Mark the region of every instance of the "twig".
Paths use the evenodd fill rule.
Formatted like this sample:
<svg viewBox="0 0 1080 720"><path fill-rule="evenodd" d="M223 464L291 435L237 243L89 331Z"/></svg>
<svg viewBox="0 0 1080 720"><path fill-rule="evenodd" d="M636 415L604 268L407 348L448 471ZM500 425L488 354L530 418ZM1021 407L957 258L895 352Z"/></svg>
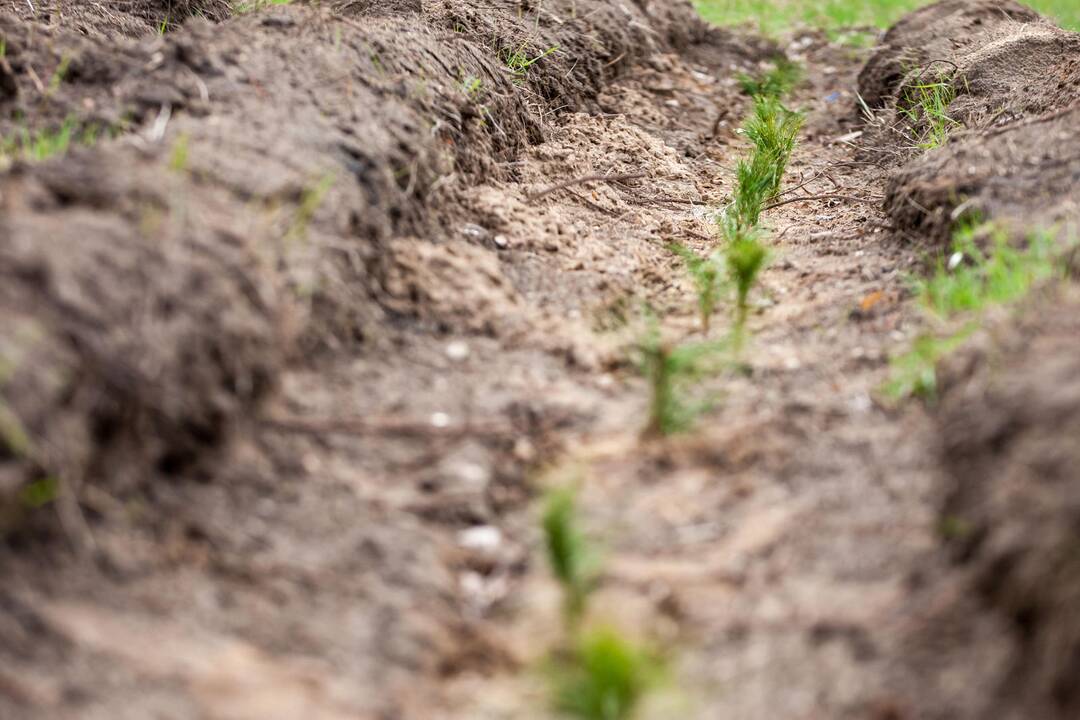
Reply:
<svg viewBox="0 0 1080 720"><path fill-rule="evenodd" d="M879 196L865 197L861 197L842 195L831 195L819 195L801 196L774 203L763 208L761 212L764 212L785 205L796 202L822 200L838 200L871 204L878 203L885 198Z"/></svg>
<svg viewBox="0 0 1080 720"><path fill-rule="evenodd" d="M582 176L561 182L543 189L535 193L527 195L527 199L531 202L556 191L579 184L591 182L618 182L645 177L646 173L639 172L614 175L602 175L598 174Z"/></svg>

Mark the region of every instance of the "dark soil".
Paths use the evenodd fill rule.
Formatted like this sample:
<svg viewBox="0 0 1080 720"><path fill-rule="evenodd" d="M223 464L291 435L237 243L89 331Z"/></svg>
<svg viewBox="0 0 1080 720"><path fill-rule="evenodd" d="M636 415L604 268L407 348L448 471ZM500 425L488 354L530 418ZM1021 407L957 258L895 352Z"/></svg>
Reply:
<svg viewBox="0 0 1080 720"><path fill-rule="evenodd" d="M580 481L585 515L609 552L595 613L668 650L686 697L647 716L770 718L1072 717L1077 713L1076 536L1077 333L1073 287L1041 290L1018 319L1005 313L945 370L940 408L894 407L878 401L890 354L904 350L924 325L906 290L924 244L943 242L956 218L968 212L1023 226L1075 223L1080 45L1021 6L1005 1L942 2L902 20L873 55L803 32L776 43L705 27L684 2L335 2L270 6L230 18L218 2L39 2L0 13L0 137L17 138L0 163L0 569L0 718L518 718L549 717L534 668L558 637L558 595L538 556L533 499L552 479ZM765 213L775 255L755 295L746 371L720 373L700 390L724 397L693 434L661 443L641 440L648 393L632 362L648 302L673 341L700 337L690 285L668 242L704 249L714 242L710 213L724 204L745 142L735 130L748 107L736 77L783 51L808 69L790 101L808 120L790 169L788 202ZM941 149L919 152L895 107L917 70L939 59L963 86L950 110L963 125ZM68 126L76 137L69 152L41 162L27 157L18 140ZM869 124L857 120L857 89L878 114ZM624 181L569 182L589 175L626 176Z"/></svg>

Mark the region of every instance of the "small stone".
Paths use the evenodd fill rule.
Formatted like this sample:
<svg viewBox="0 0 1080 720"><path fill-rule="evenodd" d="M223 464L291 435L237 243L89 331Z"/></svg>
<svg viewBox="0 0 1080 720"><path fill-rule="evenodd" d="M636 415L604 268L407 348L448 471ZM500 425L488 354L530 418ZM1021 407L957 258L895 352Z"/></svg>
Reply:
<svg viewBox="0 0 1080 720"><path fill-rule="evenodd" d="M509 241L507 237L503 234L499 234L494 236L493 241L496 247L503 249L507 248L509 245Z"/></svg>
<svg viewBox="0 0 1080 720"><path fill-rule="evenodd" d="M462 341L454 341L447 344L445 351L448 358L455 361L461 361L469 357L470 352L470 348L468 344Z"/></svg>
<svg viewBox="0 0 1080 720"><path fill-rule="evenodd" d="M497 551L502 542L502 534L498 527L487 525L481 525L468 528L458 533L458 542L462 547L472 550L491 552Z"/></svg>
<svg viewBox="0 0 1080 720"><path fill-rule="evenodd" d="M436 412L431 415L430 420L432 426L438 428L444 428L449 426L450 422L450 416L444 412Z"/></svg>

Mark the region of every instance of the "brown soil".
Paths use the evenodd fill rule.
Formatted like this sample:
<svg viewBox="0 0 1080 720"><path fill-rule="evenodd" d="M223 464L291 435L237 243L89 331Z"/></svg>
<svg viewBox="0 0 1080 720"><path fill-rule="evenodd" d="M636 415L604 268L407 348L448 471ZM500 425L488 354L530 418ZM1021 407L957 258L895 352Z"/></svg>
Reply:
<svg viewBox="0 0 1080 720"><path fill-rule="evenodd" d="M967 199L990 217L1075 221L1076 197L1038 193L1076 174L1070 156L1033 155L1049 128L1075 146L1076 40L1009 2L944 2L898 25L859 77L865 56L808 32L775 44L704 27L686 4L559 0L539 5L449 1L292 3L225 19L210 3L172 3L176 29L158 37L162 3L43 3L0 16L0 132L103 128L102 140L41 163L17 158L0 181L0 419L0 718L548 718L535 666L557 637L557 594L540 559L532 499L551 478L581 482L584 513L610 558L593 608L607 620L670 650L683 694L658 717L823 718L983 717L995 702L1013 717L1068 718L1076 713L1074 512L1075 322L1031 310L958 357L939 411L878 403L889 355L905 349L923 324L905 289L922 241L941 241L951 210ZM691 287L668 242L707 248L745 143L734 130L748 107L734 77L781 50L808 67L791 101L809 114L787 186L810 197L766 212L775 255L755 296L748 369L717 374L700 391L723 396L694 433L663 442L640 439L648 397L632 358L650 303L671 339L699 337ZM898 140L894 98L905 79L885 71L911 46L946 55L970 81L955 103L966 128L941 149L917 155ZM1000 116L986 113L1025 80L985 73L1005 57L957 41L984 31L1018 39L1038 91ZM879 123L856 125L856 88L883 113ZM972 530L941 545L941 516ZM516 51L533 58L557 49L515 75L506 62ZM58 494L38 508L26 492L55 484ZM625 180L567 183L597 173Z"/></svg>

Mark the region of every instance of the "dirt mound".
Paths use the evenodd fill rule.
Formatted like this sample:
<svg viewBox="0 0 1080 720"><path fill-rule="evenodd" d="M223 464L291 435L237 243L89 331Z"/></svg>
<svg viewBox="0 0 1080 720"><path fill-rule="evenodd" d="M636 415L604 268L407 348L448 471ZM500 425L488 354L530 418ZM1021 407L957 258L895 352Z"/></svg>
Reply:
<svg viewBox="0 0 1080 720"><path fill-rule="evenodd" d="M1080 35L1059 29L1012 0L945 1L920 10L896 24L860 75L860 92L871 109L879 108L868 125L867 152L901 167L889 180L885 205L897 228L940 242L947 241L953 223L964 213L1019 224L1037 216L1042 226L1077 218L1075 197L1070 197L1077 171L1070 148L1080 142L1073 109L1080 100ZM943 104L940 118L924 108L939 102Z"/></svg>
<svg viewBox="0 0 1080 720"><path fill-rule="evenodd" d="M1075 235L1080 219L1080 104L1068 109L982 134L952 140L944 147L920 156L892 174L886 187L886 209L897 226L943 246L949 241L951 227L964 215L991 219L1021 236L1035 229L1057 227L1064 235Z"/></svg>
<svg viewBox="0 0 1080 720"><path fill-rule="evenodd" d="M41 0L37 2L9 4L23 21L32 21L42 26L59 27L75 31L83 35L100 39L135 38L155 35L174 30L190 18L202 18L215 22L221 21L233 14L235 4L227 0L105 0L101 2L83 2L79 0Z"/></svg>
<svg viewBox="0 0 1080 720"><path fill-rule="evenodd" d="M904 642L903 672L916 692L908 692L913 717L1073 719L1080 710L1080 627L1075 610L1080 602L1080 472L1080 381L1080 287L1063 284L1037 292L1019 320L1005 313L939 370L943 393L939 413L939 455L948 480L940 526L951 563L924 576L912 605L920 621Z"/></svg>

